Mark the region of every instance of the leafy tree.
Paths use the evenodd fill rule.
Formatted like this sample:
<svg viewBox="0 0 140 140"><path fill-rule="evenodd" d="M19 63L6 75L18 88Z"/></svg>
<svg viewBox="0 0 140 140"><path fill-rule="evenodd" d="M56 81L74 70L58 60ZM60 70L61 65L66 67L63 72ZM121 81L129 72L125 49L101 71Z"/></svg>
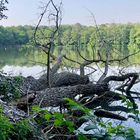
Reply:
<svg viewBox="0 0 140 140"><path fill-rule="evenodd" d="M8 10L6 6L4 5L8 3L8 1L6 0L0 0L0 20L4 18L8 18L7 17L3 12L7 10Z"/></svg>

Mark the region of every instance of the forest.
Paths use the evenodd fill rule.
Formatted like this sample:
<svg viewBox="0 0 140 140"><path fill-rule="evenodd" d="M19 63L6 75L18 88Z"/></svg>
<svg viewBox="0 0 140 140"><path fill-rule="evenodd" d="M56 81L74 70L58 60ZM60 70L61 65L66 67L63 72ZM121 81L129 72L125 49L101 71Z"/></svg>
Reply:
<svg viewBox="0 0 140 140"><path fill-rule="evenodd" d="M98 27L100 31L100 36L96 33L97 31L95 26L84 26L78 23L74 25L62 25L59 32L61 32L61 36L56 37L54 41L54 45L52 49L52 51L59 52L57 51L59 46L62 45L65 50L68 51L74 51L75 54L75 50L77 46L82 52L83 50L84 54L90 58L94 56L95 58L97 57L96 53L93 52L93 45L95 49L99 48L101 39L108 41L108 45L109 44L112 51L116 58L120 57L120 53L115 53L114 53L114 49L116 49L120 52L122 56L126 56L128 53L130 54L139 49L140 41L140 24L103 24L99 26ZM1 49L10 48L20 48L18 49L25 48L37 48L33 41L33 36L35 28L35 27L31 26L27 26L7 27L0 26L0 41L1 39L0 47ZM41 26L39 30L43 30L43 34L47 36L48 36L49 32L46 28L45 26ZM59 38L61 38L61 44L59 44ZM135 58L136 64L137 62L137 58ZM42 35L38 35L38 37L40 36ZM73 56L71 57L74 57L74 53Z"/></svg>
<svg viewBox="0 0 140 140"><path fill-rule="evenodd" d="M114 23L110 24L102 24L98 26L98 27L100 31L101 38L110 42L111 48L116 47L121 51L125 52L122 50L129 51L133 51L132 48L137 49L138 45L139 47L139 43L140 37L139 39L140 33L140 24L129 23L127 24L117 24ZM61 25L60 31L61 33L61 43L65 46L71 49L73 49L74 44L78 44L81 49L89 48L94 45L97 47L99 46L99 39L100 39L96 32L97 32L96 27L94 26L84 26L79 23L72 25ZM33 40L33 36L35 28L34 26L29 26L25 25L27 26L16 26L6 27L0 26L0 38L1 42L0 47L2 48L15 47L17 46L22 47L22 45L32 45L33 48L35 46L32 44ZM45 26L41 26L40 29L43 30L44 35L48 35L49 33L48 28L47 30ZM59 38L57 38L59 37L55 38L55 45L57 48ZM131 47L131 46L135 46L136 47ZM49 27L52 28L54 27Z"/></svg>
<svg viewBox="0 0 140 140"><path fill-rule="evenodd" d="M48 0L41 12L36 26L14 26L8 27L0 26L0 48L5 54L5 51L17 49L17 54L21 51L25 51L29 52L37 50L45 61L35 62L33 63L43 65L46 67L46 71L38 78L31 76L25 77L22 75L12 76L0 70L0 140L116 140L140 140L140 134L134 128L126 126L124 122L128 122L130 121L140 126L140 113L139 108L140 90L134 90L134 88L140 81L139 76L139 72L129 71L125 70L126 67L139 65L140 47L140 23L116 24L114 23L97 25L94 16L95 26L84 26L79 23L72 25L62 25L61 22L62 2L57 6L53 0ZM0 0L0 20L6 19L8 17L3 13L8 10L6 4L8 4L8 0ZM49 20L49 26L40 24L44 18L48 22ZM109 70L115 68L115 73L109 74ZM88 73L87 69L92 70ZM96 72L100 72L95 75ZM77 70L78 72L72 71Z"/></svg>

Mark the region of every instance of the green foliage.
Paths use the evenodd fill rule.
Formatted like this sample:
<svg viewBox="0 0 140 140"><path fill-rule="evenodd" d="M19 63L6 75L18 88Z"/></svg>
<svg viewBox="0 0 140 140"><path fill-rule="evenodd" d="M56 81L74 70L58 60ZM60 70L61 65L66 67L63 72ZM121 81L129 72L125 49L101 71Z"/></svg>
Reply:
<svg viewBox="0 0 140 140"><path fill-rule="evenodd" d="M21 121L15 124L17 125L14 125L13 135L12 137L11 135L12 139L19 140L28 140L32 135L32 131L34 131L30 128L29 123L27 120L22 120L24 121Z"/></svg>
<svg viewBox="0 0 140 140"><path fill-rule="evenodd" d="M42 110L37 106L33 106L32 111L35 112L39 113L40 115L35 120L40 126L43 125L47 125L54 126L56 129L65 126L69 133L71 133L75 130L74 128L74 124L69 117L68 114L62 114L59 112L50 113L48 110Z"/></svg>
<svg viewBox="0 0 140 140"><path fill-rule="evenodd" d="M3 96L5 96L1 98L5 101L10 101L19 97L20 97L19 87L23 80L24 79L20 76L17 76L13 78L11 77L7 77L0 75L1 79L0 80L0 95Z"/></svg>
<svg viewBox="0 0 140 140"><path fill-rule="evenodd" d="M94 115L91 110L90 110L82 105L79 104L74 101L70 100L72 99L65 98L64 100L68 101L67 105L71 106L69 108L69 109L74 110L79 110L85 113L85 114L82 115L79 120L81 119L85 119L87 122L91 122L89 123L84 128L85 131L92 131L92 139L102 139L111 140L119 136L125 139L137 139L135 132L133 128L128 128L122 125L118 125L116 126L111 122L104 122L101 118L100 120L95 116ZM127 107L132 107L132 104L131 106L130 101L124 98L124 103L126 103ZM83 133L79 133L79 135L78 139L87 139ZM133 114L138 115L140 111L136 110L132 112Z"/></svg>
<svg viewBox="0 0 140 140"><path fill-rule="evenodd" d="M125 97L124 96L120 96L122 97L121 103L125 104L123 105L130 109L133 109L133 105L131 101Z"/></svg>
<svg viewBox="0 0 140 140"><path fill-rule="evenodd" d="M122 137L128 139L129 138L133 139L137 139L135 132L133 128L126 128L126 127L122 125L112 126L114 125L110 122L108 123L106 123L106 127L105 127L107 131L106 133L111 136L115 137L119 137L117 136Z"/></svg>
<svg viewBox="0 0 140 140"><path fill-rule="evenodd" d="M86 114L87 114L91 111L89 109L80 104L79 104L72 100L68 98L64 98L65 102L66 101L68 102L66 103L69 107L69 109L73 110L71 111L78 110L84 112Z"/></svg>
<svg viewBox="0 0 140 140"><path fill-rule="evenodd" d="M9 118L6 118L2 112L2 108L0 108L0 134L1 140L4 140L8 139L10 134L11 134L11 130L13 130L13 126L8 119Z"/></svg>
<svg viewBox="0 0 140 140"><path fill-rule="evenodd" d="M3 140L8 140L12 139L19 140L27 140L31 138L41 139L45 140L47 137L47 139L52 138L58 139L64 135L67 136L75 136L80 140L112 140L118 137L119 138L123 138L129 140L133 140L138 139L135 132L133 128L128 128L120 124L116 125L110 121L106 121L106 122L101 119L97 118L91 110L76 102L70 99L66 98L63 100L67 101L67 106L69 107L69 111L63 112L64 113L56 112L51 112L46 109L42 109L38 106L33 106L32 109L32 113L31 117L27 120L23 120L19 122L15 123L10 122L6 116L4 116L3 111L4 110L0 109L0 135L2 139ZM87 122L84 127L84 131L89 132L93 132L89 134L91 135L87 135L78 129L77 130L76 122L83 120L84 119L86 123ZM73 111L82 111L82 113L79 118L75 116ZM30 123L32 124L36 124L36 125L35 129L33 126L31 127ZM138 116L138 111L135 112Z"/></svg>
<svg viewBox="0 0 140 140"><path fill-rule="evenodd" d="M1 107L0 110L0 139L3 140L13 140L11 139L18 140L28 140L32 135L32 131L29 125L29 122L25 120L19 122L15 124L11 122L10 121L3 113L3 109Z"/></svg>
<svg viewBox="0 0 140 140"><path fill-rule="evenodd" d="M89 140L85 137L87 136L83 136L85 135L81 133L78 135L78 140Z"/></svg>

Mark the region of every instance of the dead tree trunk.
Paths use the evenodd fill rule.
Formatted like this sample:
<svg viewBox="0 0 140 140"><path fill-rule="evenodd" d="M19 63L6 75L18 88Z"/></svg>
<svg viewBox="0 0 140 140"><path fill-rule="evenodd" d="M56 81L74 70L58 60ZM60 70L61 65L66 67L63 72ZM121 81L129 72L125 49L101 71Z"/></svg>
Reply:
<svg viewBox="0 0 140 140"><path fill-rule="evenodd" d="M87 76L81 76L77 74L67 72L64 72L60 73L52 73L51 76L50 81L51 87L57 87L68 86L72 86L82 84L88 84L89 82L89 77ZM45 89L48 88L47 80L46 75L45 73L43 76L42 76L38 79L36 79L30 76L24 79L24 81L21 87L22 89L25 93L26 95L27 90L36 91L40 91Z"/></svg>
<svg viewBox="0 0 140 140"><path fill-rule="evenodd" d="M51 106L58 106L63 102L63 98L69 98L74 99L76 95L90 96L102 94L104 92L109 90L108 86L103 84L88 84L86 85L78 85L74 86L60 87L52 88L48 88L43 91L38 92L37 95L36 99L34 100L34 104L39 105L42 107Z"/></svg>

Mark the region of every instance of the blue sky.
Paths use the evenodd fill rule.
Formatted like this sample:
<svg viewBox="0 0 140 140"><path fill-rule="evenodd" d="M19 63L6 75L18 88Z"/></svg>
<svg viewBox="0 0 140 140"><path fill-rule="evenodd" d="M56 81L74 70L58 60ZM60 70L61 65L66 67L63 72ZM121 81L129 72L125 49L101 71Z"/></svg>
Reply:
<svg viewBox="0 0 140 140"><path fill-rule="evenodd" d="M113 23L111 22L119 23L136 22L140 22L140 0L63 0L63 18L62 23L65 24L69 24L80 23L86 25L93 25L94 23L93 19L88 11L89 10L95 15L97 23L99 24L108 23ZM8 26L15 25L36 25L37 21L40 11L39 6L41 6L41 0L9 0L8 8L9 10L5 13L8 15L8 19L0 21L1 26L2 25ZM58 1L59 0L54 0L54 2ZM48 0L42 0L44 2Z"/></svg>

